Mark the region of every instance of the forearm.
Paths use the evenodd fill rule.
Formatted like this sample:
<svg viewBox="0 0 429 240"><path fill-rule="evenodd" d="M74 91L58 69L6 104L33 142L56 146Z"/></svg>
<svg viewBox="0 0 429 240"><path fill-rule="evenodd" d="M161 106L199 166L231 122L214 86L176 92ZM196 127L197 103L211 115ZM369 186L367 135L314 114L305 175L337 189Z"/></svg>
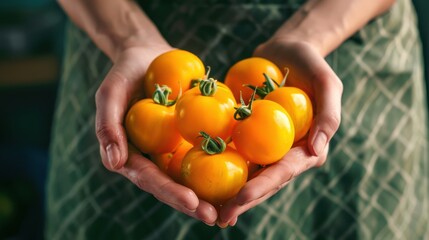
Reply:
<svg viewBox="0 0 429 240"><path fill-rule="evenodd" d="M76 0L72 1L66 0L58 0L60 4L75 24L85 31L98 47L114 61L119 52L128 47L154 44L167 44L155 26L139 7L133 1L127 0Z"/></svg>
<svg viewBox="0 0 429 240"><path fill-rule="evenodd" d="M294 40L305 41L311 44L317 48L324 57L335 49L344 41L372 19L386 11L396 0L309 0L295 13L293 17L283 24L274 37L284 38Z"/></svg>

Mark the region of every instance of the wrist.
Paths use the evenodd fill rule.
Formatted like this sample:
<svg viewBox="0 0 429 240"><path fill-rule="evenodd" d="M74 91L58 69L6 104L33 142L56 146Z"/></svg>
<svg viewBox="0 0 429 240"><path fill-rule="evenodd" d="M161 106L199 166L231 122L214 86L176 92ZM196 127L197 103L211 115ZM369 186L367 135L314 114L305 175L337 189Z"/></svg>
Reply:
<svg viewBox="0 0 429 240"><path fill-rule="evenodd" d="M327 45L324 39L314 37L315 33L309 31L301 30L295 30L284 36L276 36L274 37L275 41L278 41L287 44L303 44L311 46L313 48L319 53L323 56L327 55L329 51L326 46Z"/></svg>
<svg viewBox="0 0 429 240"><path fill-rule="evenodd" d="M130 35L125 38L121 38L115 37L111 38L111 48L110 53L111 51L110 58L114 63L120 55L125 51L136 48L146 49L151 52L159 52L161 53L166 51L172 49L171 45L167 42L160 35L158 36L155 35L149 36L145 33L142 34L137 32L137 33Z"/></svg>
<svg viewBox="0 0 429 240"><path fill-rule="evenodd" d="M64 0L59 0L61 5L76 25L86 32L96 45L113 61L115 60L120 53L129 48L139 46L149 46L153 44L162 45L168 45L161 35L156 27L139 6L134 1L116 1L94 0L89 1L85 0L68 1Z"/></svg>
<svg viewBox="0 0 429 240"><path fill-rule="evenodd" d="M274 41L278 41L291 44L298 43L309 45L322 55L324 57L334 50L345 40L343 28L339 25L330 27L329 29L322 29L315 26L303 26L297 27L290 29L284 28L280 29L270 40Z"/></svg>

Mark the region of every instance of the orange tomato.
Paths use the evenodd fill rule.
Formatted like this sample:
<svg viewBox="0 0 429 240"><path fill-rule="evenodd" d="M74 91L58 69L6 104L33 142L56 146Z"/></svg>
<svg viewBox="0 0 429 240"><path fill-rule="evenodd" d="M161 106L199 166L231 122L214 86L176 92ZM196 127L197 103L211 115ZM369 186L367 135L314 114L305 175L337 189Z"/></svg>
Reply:
<svg viewBox="0 0 429 240"><path fill-rule="evenodd" d="M283 75L279 68L273 63L267 59L256 57L250 57L242 60L234 64L228 71L225 78L225 83L232 91L237 102L241 101L240 100L240 92L242 92L243 100L248 103L252 94L252 89L242 85L247 84L252 85L258 87L263 86L265 79L262 73L265 73L271 78L279 84L283 78Z"/></svg>
<svg viewBox="0 0 429 240"><path fill-rule="evenodd" d="M175 49L162 54L155 58L149 66L144 78L144 91L145 97L150 98L155 90L154 86L156 84L169 86L172 90L171 97L176 98L180 91L185 92L190 88L192 80L200 79L205 76L205 68L203 63L199 57L190 52L183 50Z"/></svg>
<svg viewBox="0 0 429 240"><path fill-rule="evenodd" d="M152 159L155 163L162 171L168 175L174 180L177 182L181 183L182 182L182 178L181 169L182 161L187 152L194 146L188 142L184 140L179 144L179 145L175 151L171 153L159 154L154 155L153 154Z"/></svg>
<svg viewBox="0 0 429 240"><path fill-rule="evenodd" d="M280 87L271 92L266 95L264 99L273 101L279 103L288 113L292 120L294 126L295 132L295 137L294 142L296 142L303 138L307 133L311 126L313 118L313 110L312 103L307 94L302 90L298 88L294 87Z"/></svg>
<svg viewBox="0 0 429 240"><path fill-rule="evenodd" d="M182 138L177 128L174 115L175 109L175 105L169 105L169 102L156 102L159 100L149 99L144 99L135 103L129 110L125 119L125 126L128 138L141 151L145 153L152 154L166 153L171 152L176 149ZM165 93L165 88L160 88L158 85L158 91Z"/></svg>
<svg viewBox="0 0 429 240"><path fill-rule="evenodd" d="M209 79L200 82L199 86L191 89L186 92L177 100L175 116L178 128L183 138L194 145L199 145L201 140L199 132L204 131L210 135L220 137L225 139L230 136L233 127L235 123L233 116L235 109L236 103L229 89L220 85L213 79ZM204 91L213 91L211 95ZM206 85L210 85L208 89Z"/></svg>
<svg viewBox="0 0 429 240"><path fill-rule="evenodd" d="M250 177L254 175L254 173L258 172L261 168L261 166L250 161L246 160L246 162L248 169L248 180L250 180ZM236 149L235 145L233 141L232 141L228 143L228 146L235 150L237 150Z"/></svg>
<svg viewBox="0 0 429 240"><path fill-rule="evenodd" d="M247 181L248 171L246 163L244 159L238 152L231 148L225 145L215 153L208 153L199 146L192 148L186 155L182 162L182 170L183 184L193 190L198 197L216 206L222 205L226 201L236 195L238 192Z"/></svg>
<svg viewBox="0 0 429 240"><path fill-rule="evenodd" d="M251 113L241 120L238 120L232 132L232 139L239 153L243 155L244 158L256 164L263 165L267 165L275 162L279 160L288 152L292 145L294 140L294 127L291 118L284 108L277 103L266 100L256 100L248 106Z"/></svg>
<svg viewBox="0 0 429 240"><path fill-rule="evenodd" d="M288 74L290 69L286 68L285 76L280 85L276 86L272 79L264 73L265 78L264 87L256 89L255 93L258 94L261 98L279 103L288 113L293 121L295 132L295 138L294 142L296 142L303 138L307 133L311 127L313 116L313 110L312 103L310 99L306 93L302 90L298 88L290 86L285 86ZM249 86L254 89L256 86Z"/></svg>

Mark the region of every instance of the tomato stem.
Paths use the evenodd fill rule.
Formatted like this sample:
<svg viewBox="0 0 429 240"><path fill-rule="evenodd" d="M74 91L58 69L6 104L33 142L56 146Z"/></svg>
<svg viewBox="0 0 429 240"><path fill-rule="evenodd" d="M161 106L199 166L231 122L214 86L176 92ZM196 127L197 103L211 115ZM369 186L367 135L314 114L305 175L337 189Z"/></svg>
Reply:
<svg viewBox="0 0 429 240"><path fill-rule="evenodd" d="M248 117L252 114L252 109L253 103L255 99L255 95L257 91L258 88L256 86L255 89L252 94L250 99L248 105L245 104L242 96L242 92L240 92L240 98L241 106L235 108L236 110L234 114L234 119L239 121L242 120L246 119Z"/></svg>
<svg viewBox="0 0 429 240"><path fill-rule="evenodd" d="M275 90L277 88L284 87L286 83L287 78L289 74L289 68L285 67L284 70L285 70L285 74L283 79L281 83L279 84L276 82L265 73L263 73L265 80L262 87L256 88L258 87L248 84L247 84L242 85L250 88L253 90L255 90L257 95L262 99L271 92Z"/></svg>
<svg viewBox="0 0 429 240"><path fill-rule="evenodd" d="M163 86L159 86L159 84L155 84L155 90L152 98L155 103L158 104L165 106L171 106L175 104L177 100L178 99L173 100L169 100L169 95L170 95L172 91L171 90L168 86L164 85Z"/></svg>
<svg viewBox="0 0 429 240"><path fill-rule="evenodd" d="M201 94L204 96L212 96L216 93L217 89L217 80L216 80L213 78L209 78L209 75L211 70L210 66L207 66L207 72L203 79L196 79L191 81L191 88L196 87L198 84Z"/></svg>
<svg viewBox="0 0 429 240"><path fill-rule="evenodd" d="M211 67L209 66L207 66L207 72L204 77L203 79L196 79L192 80L190 84L190 88L193 88L200 85L198 84L203 80L209 79L208 78L211 71Z"/></svg>
<svg viewBox="0 0 429 240"><path fill-rule="evenodd" d="M212 96L216 93L217 89L217 82L215 79L211 78L207 79L204 79L200 81L199 86L200 91L203 96Z"/></svg>
<svg viewBox="0 0 429 240"><path fill-rule="evenodd" d="M262 87L259 87L259 88L253 85L247 84L242 85L250 88L255 91L256 91L256 95L257 95L262 99L269 93L273 91L280 86L274 81L265 73L263 73L265 80Z"/></svg>
<svg viewBox="0 0 429 240"><path fill-rule="evenodd" d="M226 147L226 143L225 142L222 138L218 137L215 138L217 139L214 139L208 134L202 131L200 132L200 136L204 138L204 139L201 143L201 147L203 151L210 155L219 154L225 151Z"/></svg>
<svg viewBox="0 0 429 240"><path fill-rule="evenodd" d="M290 68L286 67L283 69L285 70L285 74L283 79L279 86L280 87L284 87L286 83L287 78L289 74L289 69Z"/></svg>

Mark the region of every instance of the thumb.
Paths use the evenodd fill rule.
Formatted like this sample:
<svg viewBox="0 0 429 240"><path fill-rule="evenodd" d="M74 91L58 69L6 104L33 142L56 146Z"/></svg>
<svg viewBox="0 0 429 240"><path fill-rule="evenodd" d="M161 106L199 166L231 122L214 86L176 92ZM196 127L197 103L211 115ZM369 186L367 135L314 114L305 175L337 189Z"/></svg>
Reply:
<svg viewBox="0 0 429 240"><path fill-rule="evenodd" d="M339 127L341 119L341 99L343 88L342 82L340 80L333 71L328 71L327 74L316 75L318 79L315 79L315 88L314 95L316 103L316 111L315 116L309 135L309 148L312 155L317 156L323 153L324 150Z"/></svg>
<svg viewBox="0 0 429 240"><path fill-rule="evenodd" d="M127 143L125 131L123 127L123 119L129 100L126 84L126 79L124 76L112 69L107 75L97 91L96 96L96 133L100 146L100 153L104 166L109 170L114 171L123 167L128 157Z"/></svg>

